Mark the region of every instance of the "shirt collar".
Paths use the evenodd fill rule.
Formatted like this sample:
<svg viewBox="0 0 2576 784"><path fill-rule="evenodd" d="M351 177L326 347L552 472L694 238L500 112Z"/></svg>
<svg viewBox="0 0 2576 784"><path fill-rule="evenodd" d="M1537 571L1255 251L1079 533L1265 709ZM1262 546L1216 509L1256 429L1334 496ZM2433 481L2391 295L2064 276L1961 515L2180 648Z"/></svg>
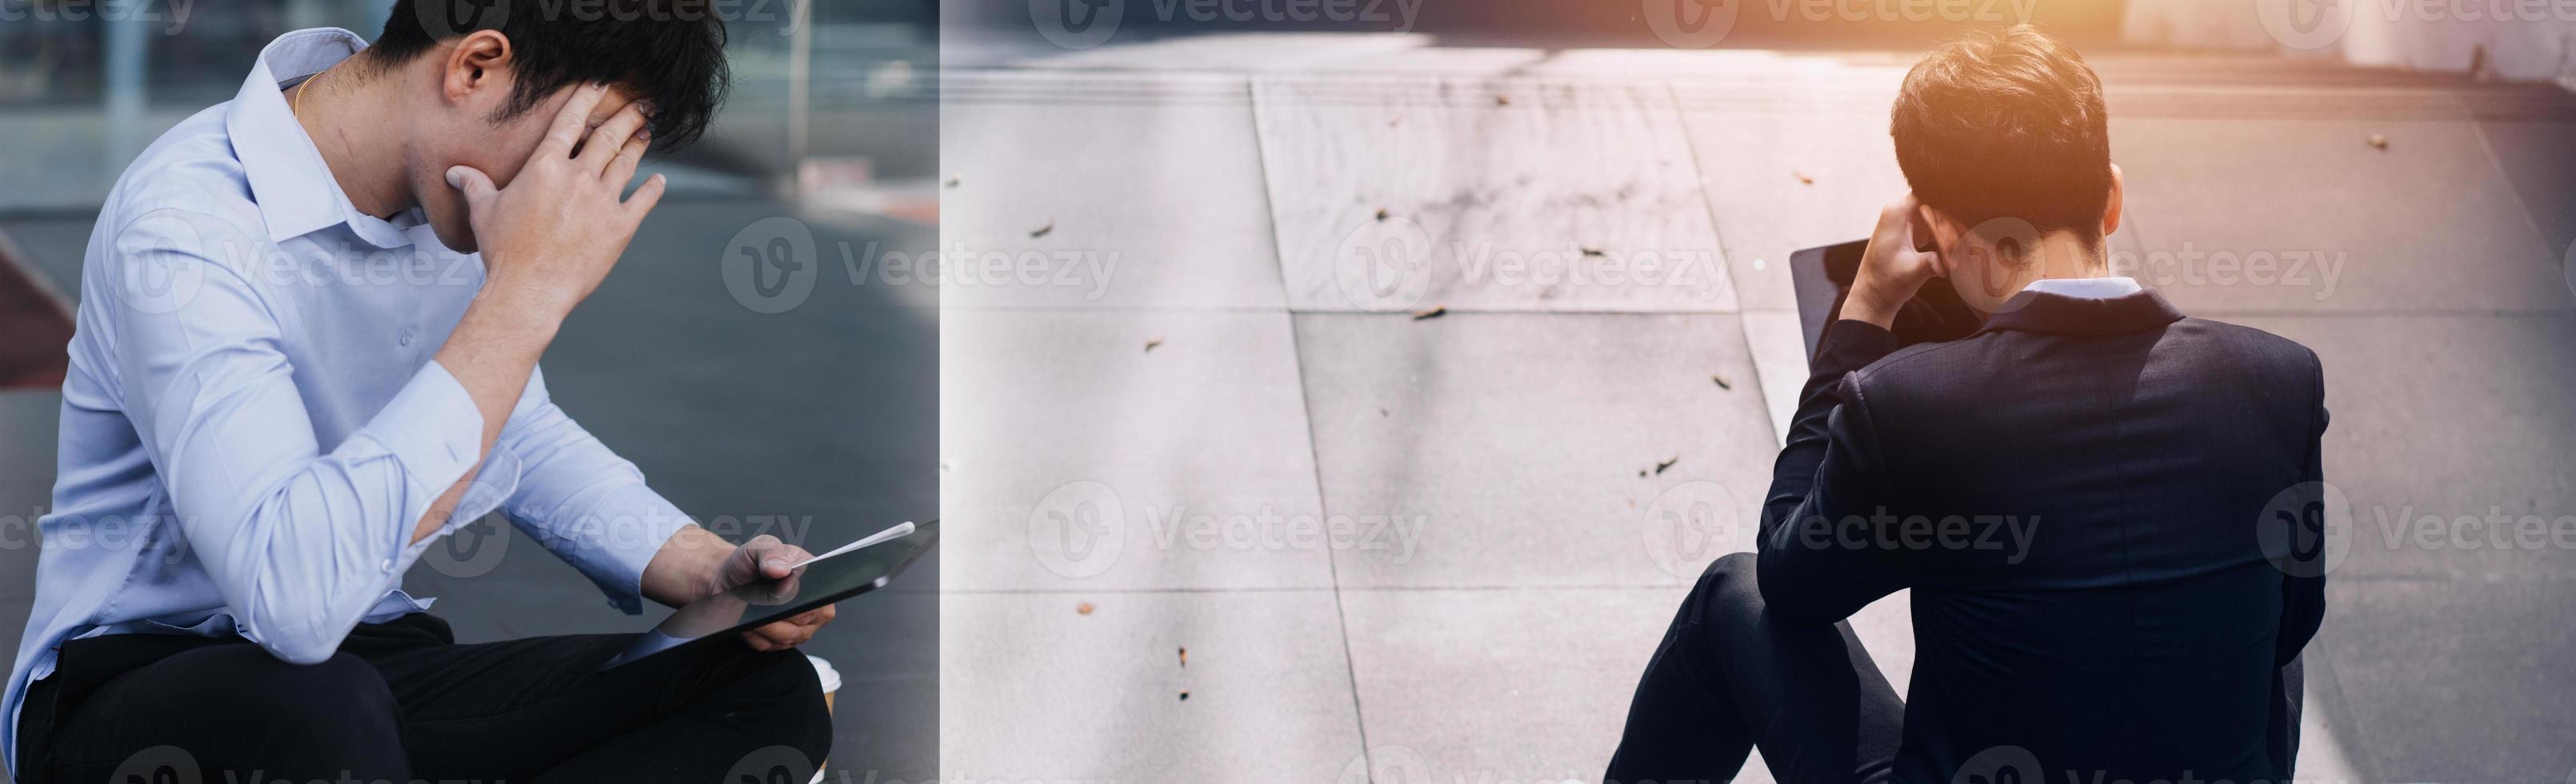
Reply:
<svg viewBox="0 0 2576 784"><path fill-rule="evenodd" d="M368 44L354 32L336 28L318 28L285 33L265 47L226 114L226 129L272 240L280 242L344 223L361 239L379 248L396 248L413 244L407 230L420 221L415 209L389 221L360 213L345 196L318 150L292 112L281 91L283 84L314 75L364 49Z"/></svg>
<svg viewBox="0 0 2576 784"><path fill-rule="evenodd" d="M2119 276L2115 277L2072 278L2049 278L2037 280L2026 286L2025 290L2085 299L2109 299L2138 293L2143 287L2131 277Z"/></svg>
<svg viewBox="0 0 2576 784"><path fill-rule="evenodd" d="M2183 314L2154 290L2138 287L2130 280L2131 292L2109 296L2086 296L2053 291L2057 286L2030 285L2006 301L1998 311L1989 316L1978 332L2019 331L2066 335L2115 335L2163 327L2183 318Z"/></svg>

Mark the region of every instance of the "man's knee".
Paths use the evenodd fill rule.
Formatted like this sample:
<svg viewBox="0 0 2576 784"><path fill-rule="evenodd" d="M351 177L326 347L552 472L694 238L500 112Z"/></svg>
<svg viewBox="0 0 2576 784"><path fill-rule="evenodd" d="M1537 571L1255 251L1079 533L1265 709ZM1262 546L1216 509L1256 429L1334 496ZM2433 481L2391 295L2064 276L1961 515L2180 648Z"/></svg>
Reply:
<svg viewBox="0 0 2576 784"><path fill-rule="evenodd" d="M253 646L226 646L201 652L227 659L219 668L230 677L210 681L205 687L221 692L221 703L237 715L256 716L276 731L297 737L334 738L371 730L396 731L397 706L385 679L369 662L347 653L336 653L323 661L306 666L284 662Z"/></svg>
<svg viewBox="0 0 2576 784"><path fill-rule="evenodd" d="M823 764L833 742L830 711L823 697L819 674L801 651L791 650L745 652L745 674L733 683L745 711L758 714L756 720L775 731L774 737L804 753L814 764Z"/></svg>
<svg viewBox="0 0 2576 784"><path fill-rule="evenodd" d="M1757 557L1751 553L1740 552L1728 554L1717 559L1705 570L1693 590L1693 619L1704 625L1729 625L1754 622L1760 618L1763 608L1756 569Z"/></svg>
<svg viewBox="0 0 2576 784"><path fill-rule="evenodd" d="M205 766L210 781L220 772L239 773L256 770L301 781L317 776L356 775L361 781L405 772L397 706L385 679L370 663L344 652L312 665L290 664L253 645L224 645L188 652L163 663L181 665L192 682L161 687L168 698L221 718L160 742L179 747Z"/></svg>

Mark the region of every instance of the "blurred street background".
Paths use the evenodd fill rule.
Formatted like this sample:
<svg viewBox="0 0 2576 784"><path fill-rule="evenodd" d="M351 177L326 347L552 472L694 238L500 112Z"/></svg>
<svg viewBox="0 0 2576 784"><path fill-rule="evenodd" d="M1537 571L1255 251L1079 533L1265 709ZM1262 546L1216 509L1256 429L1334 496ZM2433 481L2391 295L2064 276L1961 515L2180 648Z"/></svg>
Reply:
<svg viewBox="0 0 2576 784"><path fill-rule="evenodd" d="M1071 270L1114 268L1108 284L943 292L945 514L942 769L979 780L1510 782L1599 780L1638 676L1690 581L1720 553L1747 550L1778 437L1806 371L1786 263L1795 250L1862 238L1880 207L1906 190L1886 134L1889 100L1916 53L1971 28L2034 19L2082 50L2107 83L2114 160L2126 171L2128 219L2110 241L2115 270L2160 289L2188 313L2269 329L2315 348L2327 370L2326 476L2352 504L2350 552L2330 579L2331 613L2310 649L2301 778L2323 781L2570 781L2576 752L2576 411L2576 328L2567 257L2576 238L2576 102L2567 94L2569 20L2491 23L2390 13L2381 3L2006 4L1397 2L1334 4L980 3L943 19L944 244L1040 255ZM1902 593L1858 616L1859 634L1901 691L1914 653Z"/></svg>
<svg viewBox="0 0 2576 784"><path fill-rule="evenodd" d="M937 295L929 285L853 284L838 275L843 254L928 250L936 241L936 7L911 0L846 0L810 5L779 1L736 4L725 10L736 82L724 112L701 144L646 167L670 175L672 191L640 231L617 270L567 323L541 363L558 404L644 471L653 486L712 529L737 541L765 533L823 550L900 522L937 516ZM69 303L99 202L127 161L175 122L237 94L261 47L288 30L335 25L374 38L391 0L243 0L197 4L0 0L0 240L49 294ZM886 591L851 601L806 650L831 662L842 678L831 767L836 774L909 781L933 777L937 760L937 563L924 562ZM641 619L615 613L588 582L496 515L435 546L405 578L406 591L439 598L436 609L466 643L547 634L643 631L668 610L653 606ZM51 505L58 391L0 391L0 631L13 652L32 598L37 551L33 521ZM751 307L725 282L723 262L774 237L785 225L806 231L831 272L800 301Z"/></svg>

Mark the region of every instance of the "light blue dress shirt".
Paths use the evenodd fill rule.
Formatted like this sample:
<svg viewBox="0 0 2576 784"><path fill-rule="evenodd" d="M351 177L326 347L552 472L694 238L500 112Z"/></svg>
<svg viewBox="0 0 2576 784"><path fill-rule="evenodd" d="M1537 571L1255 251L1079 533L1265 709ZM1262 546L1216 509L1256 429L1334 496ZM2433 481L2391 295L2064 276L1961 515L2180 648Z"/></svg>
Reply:
<svg viewBox="0 0 2576 784"><path fill-rule="evenodd" d="M42 540L33 606L0 709L0 749L14 763L19 708L29 684L52 673L63 640L121 632L241 636L292 663L326 660L352 628L428 608L399 589L401 576L436 538L495 509L601 587L621 611L640 612L639 579L650 558L688 519L645 484L642 475L551 403L540 371L532 376L462 504L436 535L413 544L411 534L431 503L475 467L483 420L464 388L432 359L483 284L481 257L445 249L416 208L386 221L356 211L282 97L281 86L323 70L367 45L348 30L291 32L266 46L236 99L187 118L147 149L112 189L88 243L63 401L52 511L38 521Z"/></svg>

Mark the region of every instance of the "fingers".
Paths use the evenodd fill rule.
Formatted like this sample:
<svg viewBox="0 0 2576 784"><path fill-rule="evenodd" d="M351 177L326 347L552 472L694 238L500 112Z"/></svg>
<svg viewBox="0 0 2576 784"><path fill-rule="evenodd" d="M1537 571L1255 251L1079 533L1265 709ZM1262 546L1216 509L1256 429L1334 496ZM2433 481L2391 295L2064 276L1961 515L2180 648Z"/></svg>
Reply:
<svg viewBox="0 0 2576 784"><path fill-rule="evenodd" d="M462 192L466 200L470 211L480 211L497 193L497 189L488 176L476 169L466 166L455 166L446 171L449 184Z"/></svg>
<svg viewBox="0 0 2576 784"><path fill-rule="evenodd" d="M559 112L547 134L531 157L531 161L549 158L570 158L584 131L588 126L588 118L606 94L606 85L589 84L575 88L571 98Z"/></svg>
<svg viewBox="0 0 2576 784"><path fill-rule="evenodd" d="M626 142L625 146L609 164L603 176L604 180L622 189L633 178L642 158L650 147L650 132L639 132Z"/></svg>
<svg viewBox="0 0 2576 784"><path fill-rule="evenodd" d="M629 103L592 131L587 143L583 145L577 160L581 171L604 173L615 158L621 155L633 135L644 126L646 119L642 103Z"/></svg>
<svg viewBox="0 0 2576 784"><path fill-rule="evenodd" d="M836 613L834 606L826 606L785 620L765 625L744 633L742 638L756 650L769 651L796 647L810 641L817 631L835 617Z"/></svg>
<svg viewBox="0 0 2576 784"><path fill-rule="evenodd" d="M666 191L666 177L662 174L656 173L646 180L624 203L627 210L629 219L638 221L655 207Z"/></svg>

